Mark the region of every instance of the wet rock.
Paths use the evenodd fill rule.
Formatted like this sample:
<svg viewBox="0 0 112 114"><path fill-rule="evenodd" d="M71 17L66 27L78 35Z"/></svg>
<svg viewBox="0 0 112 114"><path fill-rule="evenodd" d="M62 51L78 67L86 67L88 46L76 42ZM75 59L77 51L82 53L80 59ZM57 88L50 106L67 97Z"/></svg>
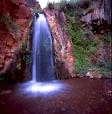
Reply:
<svg viewBox="0 0 112 114"><path fill-rule="evenodd" d="M62 107L60 110L60 112L66 112L67 110L66 109Z"/></svg>
<svg viewBox="0 0 112 114"><path fill-rule="evenodd" d="M108 96L112 96L112 90L108 90L107 92L106 90L106 95Z"/></svg>
<svg viewBox="0 0 112 114"><path fill-rule="evenodd" d="M8 94L12 93L12 91L10 90L5 90L1 92L1 95Z"/></svg>
<svg viewBox="0 0 112 114"><path fill-rule="evenodd" d="M50 28L53 38L54 49L55 55L56 68L57 78L61 79L73 77L75 76L74 71L75 58L73 52L73 46L71 38L66 29L67 29L66 22L66 17L64 13L64 12L60 11L62 12L52 9L53 10L45 9L45 14L47 18Z"/></svg>

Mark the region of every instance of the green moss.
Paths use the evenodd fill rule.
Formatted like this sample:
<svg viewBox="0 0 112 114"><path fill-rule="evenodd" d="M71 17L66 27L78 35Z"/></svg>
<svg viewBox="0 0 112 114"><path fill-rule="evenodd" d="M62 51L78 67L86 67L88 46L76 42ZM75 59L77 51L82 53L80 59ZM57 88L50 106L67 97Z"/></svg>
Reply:
<svg viewBox="0 0 112 114"><path fill-rule="evenodd" d="M91 65L89 61L89 59L84 52L84 49L79 47L80 46L75 46L74 51L76 57L76 61L75 66L76 73L81 74L85 75L83 74L87 73L88 70Z"/></svg>
<svg viewBox="0 0 112 114"><path fill-rule="evenodd" d="M91 56L96 53L96 52L98 48L99 41L94 39L95 40L89 39L85 39L83 38L86 33L83 29L82 30L81 24L78 17L76 20L76 21L75 25L72 20L71 13L69 16L67 12L67 28L69 29L67 29L70 34L72 37L72 39L74 47L74 53L76 57L76 63L75 65L76 73L83 74L83 75L87 73L88 70L92 65L90 61Z"/></svg>
<svg viewBox="0 0 112 114"><path fill-rule="evenodd" d="M17 33L19 32L20 28L20 26L15 23L11 17L12 16L6 15L5 14L2 18L2 22L4 22L9 30L11 34L13 34L15 39L16 36L17 38Z"/></svg>
<svg viewBox="0 0 112 114"><path fill-rule="evenodd" d="M52 3L52 7L55 9L60 10L65 7L66 3L67 5L67 0L60 0L60 2L49 2L47 6L48 8L50 3L51 5Z"/></svg>
<svg viewBox="0 0 112 114"><path fill-rule="evenodd" d="M32 58L31 54L27 54L29 55L25 55L24 54L23 59L27 64L31 64L32 62Z"/></svg>
<svg viewBox="0 0 112 114"><path fill-rule="evenodd" d="M67 18L67 29L70 34L72 38L74 49L74 54L76 58L75 69L76 73L84 75L88 72L88 69L93 68L95 67L103 76L108 77L112 69L111 66L112 66L109 61L105 61L105 59L102 61L104 66L100 66L99 64L95 64L95 66L91 61L91 59L95 54L100 47L99 46L100 43L102 39L98 38L92 38L90 37L94 34L89 29L85 31L81 25L81 24L80 20L83 14L83 8L81 8L84 4L88 2L90 4L91 1L90 0L86 1L78 0L69 0L69 2L65 1L67 0L62 0L61 2L57 3L53 3L55 9L56 9L64 11L65 14ZM110 35L107 33L105 33L103 37L103 42L108 45L109 44L111 43L111 35ZM93 9L90 7L89 7L86 12L87 13L91 12ZM89 39L88 37L87 33L88 35L89 33Z"/></svg>
<svg viewBox="0 0 112 114"><path fill-rule="evenodd" d="M31 64L32 60L31 52L31 48L27 45L30 45L27 43L29 43L27 39L23 44L22 46L22 50L21 48L22 53L24 53L22 58L27 64Z"/></svg>
<svg viewBox="0 0 112 114"><path fill-rule="evenodd" d="M111 76L112 70L112 64L110 63L105 63L108 65L105 67L101 67L98 65L97 64L92 66L93 67L94 67L99 70L99 71L103 76L108 78L112 78Z"/></svg>
<svg viewBox="0 0 112 114"><path fill-rule="evenodd" d="M111 41L112 39L110 34L106 33L103 35L103 39L104 43L108 44L112 42Z"/></svg>

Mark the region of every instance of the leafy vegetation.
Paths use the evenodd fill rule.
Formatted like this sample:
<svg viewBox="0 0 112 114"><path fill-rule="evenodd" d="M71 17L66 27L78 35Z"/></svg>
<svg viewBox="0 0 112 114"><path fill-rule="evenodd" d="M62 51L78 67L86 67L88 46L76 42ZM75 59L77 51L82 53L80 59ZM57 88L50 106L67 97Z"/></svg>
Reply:
<svg viewBox="0 0 112 114"><path fill-rule="evenodd" d="M74 45L74 52L77 59L75 67L76 68L76 72L80 74L85 74L92 65L90 61L90 57L94 54L95 54L98 48L99 41L98 40L84 39L83 38L86 33L83 29L82 30L81 24L79 20L76 20L78 21L74 24L71 18L71 13L70 16L67 16L68 22L67 21L68 25L68 32L71 34L73 43Z"/></svg>
<svg viewBox="0 0 112 114"><path fill-rule="evenodd" d="M107 44L111 43L111 41L112 39L110 34L106 33L103 35L103 41Z"/></svg>
<svg viewBox="0 0 112 114"><path fill-rule="evenodd" d="M14 37L15 39L17 37L17 33L18 33L20 29L19 25L16 24L11 17L12 16L6 15L5 14L2 18L2 22L4 22L8 28L10 32Z"/></svg>
<svg viewBox="0 0 112 114"><path fill-rule="evenodd" d="M65 0L61 0L61 1L56 3L54 2L48 2L47 4L47 8L51 9L55 9L59 10L63 8L67 3L67 1Z"/></svg>
<svg viewBox="0 0 112 114"><path fill-rule="evenodd" d="M67 29L70 34L72 38L74 49L74 53L76 57L76 59L75 70L77 74L85 75L88 71L90 68L95 69L93 68L98 69L99 72L104 76L108 77L110 75L112 67L111 69L111 65L110 61L103 59L105 60L102 60L104 66L101 66L98 64L97 63L95 64L92 63L91 59L96 53L98 49L99 51L101 40L102 40L104 44L110 44L111 42L111 36L107 33L106 32L103 36L103 39L96 38L94 38L98 36L96 36L93 38L91 38L93 35L92 31L88 29L89 30L84 30L84 29L81 24L80 19L81 18L83 13L82 14L83 8L83 4L90 4L90 0L86 1L77 1L71 0L68 2L65 0L63 0L59 3L52 3L53 6L52 7L59 10L60 11L64 11L65 14L67 18Z"/></svg>
<svg viewBox="0 0 112 114"><path fill-rule="evenodd" d="M71 35L74 47L74 53L76 57L77 60L76 61L75 67L76 73L80 74L85 75L85 72L86 74L88 70L92 65L90 61L90 57L94 54L95 54L98 48L99 41L97 40L88 39L84 39L84 37L86 33L81 26L80 18L81 14L81 11L77 10L77 9L75 10L71 8L70 10L65 10L65 12L67 19L67 27L68 31L70 34ZM74 24L73 19L75 13L75 21L76 21Z"/></svg>

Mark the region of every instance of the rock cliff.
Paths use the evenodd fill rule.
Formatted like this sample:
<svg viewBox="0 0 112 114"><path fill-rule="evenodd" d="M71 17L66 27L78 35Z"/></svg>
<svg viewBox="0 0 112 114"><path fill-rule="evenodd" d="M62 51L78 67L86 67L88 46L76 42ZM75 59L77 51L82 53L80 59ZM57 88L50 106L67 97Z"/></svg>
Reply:
<svg viewBox="0 0 112 114"><path fill-rule="evenodd" d="M74 70L75 58L73 52L73 47L72 40L68 32L67 33L66 17L63 11L53 10L55 9L49 10L50 9L45 9L44 11L50 27L53 38L54 50L55 57L56 69L57 78L60 79L68 78L73 77L75 77Z"/></svg>
<svg viewBox="0 0 112 114"><path fill-rule="evenodd" d="M92 0L88 6L89 7L87 7L84 9L83 10L82 23L83 21L86 25L86 26L90 27L88 26L92 26L92 28L91 28L93 32L97 33L101 33L102 34L107 31L108 27L111 27L111 7L112 3L111 0L96 0L98 1Z"/></svg>
<svg viewBox="0 0 112 114"><path fill-rule="evenodd" d="M31 25L32 16L30 8L28 6L27 2L24 0L18 0L20 1L14 0L1 0L0 3L0 74L6 72L10 65L11 68L11 63L13 63L15 61L16 57L15 57L18 52L21 48L23 43L27 40L27 36L29 32L30 25Z"/></svg>

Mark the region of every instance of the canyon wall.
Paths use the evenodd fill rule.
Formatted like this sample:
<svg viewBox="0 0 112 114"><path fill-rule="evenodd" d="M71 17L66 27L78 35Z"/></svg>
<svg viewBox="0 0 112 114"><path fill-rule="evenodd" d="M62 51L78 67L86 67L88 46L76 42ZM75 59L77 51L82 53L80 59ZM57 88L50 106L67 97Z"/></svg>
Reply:
<svg viewBox="0 0 112 114"><path fill-rule="evenodd" d="M74 69L75 59L73 52L73 45L72 40L68 32L67 31L67 26L66 17L63 11L53 10L55 9L49 10L50 9L45 9L44 11L47 19L48 21L52 36L53 36L54 51L55 59L56 70L57 78L59 79L63 79L68 78L75 77L75 73Z"/></svg>
<svg viewBox="0 0 112 114"><path fill-rule="evenodd" d="M22 47L23 43L27 40L28 32L29 34L29 29L31 25L32 17L31 9L28 6L27 2L24 0L1 0L0 3L0 74L1 74L7 71L7 69L11 68L11 64L14 63L17 57L16 56L19 51Z"/></svg>

